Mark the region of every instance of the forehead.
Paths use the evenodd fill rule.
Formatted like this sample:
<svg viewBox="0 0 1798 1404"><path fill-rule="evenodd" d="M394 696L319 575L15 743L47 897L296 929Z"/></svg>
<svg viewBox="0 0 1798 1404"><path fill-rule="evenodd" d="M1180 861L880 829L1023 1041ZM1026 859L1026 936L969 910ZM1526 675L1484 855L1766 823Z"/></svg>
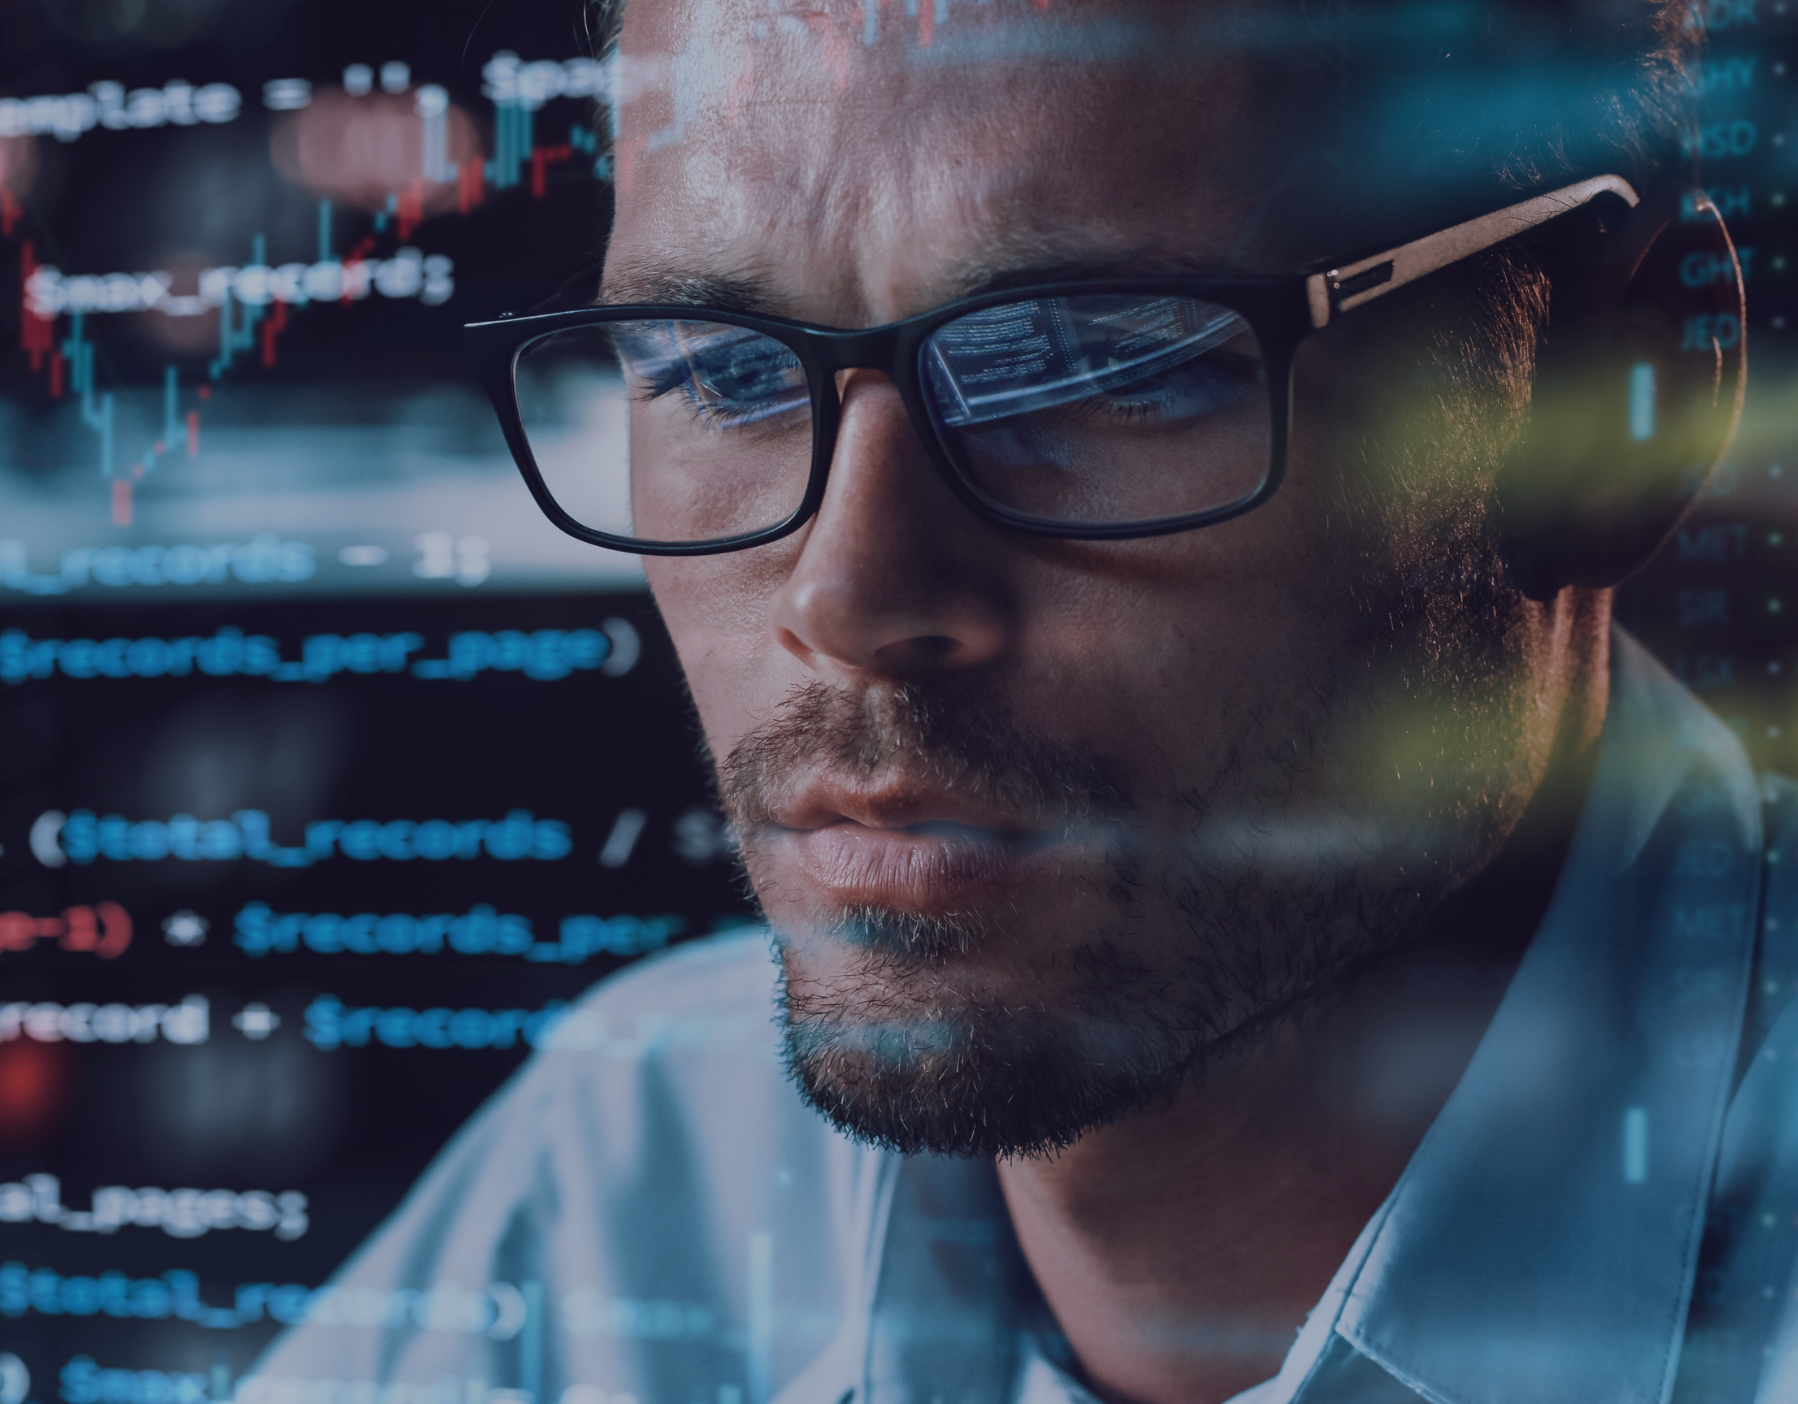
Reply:
<svg viewBox="0 0 1798 1404"><path fill-rule="evenodd" d="M757 0L634 0L621 44L617 149L617 216L608 259L608 286L631 295L685 276L750 280L774 290L784 312L825 321L888 320L953 296L984 276L1041 265L1199 263L1224 271L1287 271L1298 252L1288 230L1266 215L1301 194L1309 175L1304 147L1290 141L1290 101L1276 105L1249 54L1224 31L1190 22L1202 5L1060 3L1047 12L1031 0L956 6L952 23L931 29L932 0L913 18L899 1L783 8Z"/></svg>

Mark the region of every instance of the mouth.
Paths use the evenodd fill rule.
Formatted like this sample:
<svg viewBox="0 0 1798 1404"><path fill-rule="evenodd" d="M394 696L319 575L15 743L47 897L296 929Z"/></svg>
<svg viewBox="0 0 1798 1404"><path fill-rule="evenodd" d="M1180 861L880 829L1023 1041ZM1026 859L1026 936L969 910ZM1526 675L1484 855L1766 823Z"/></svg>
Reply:
<svg viewBox="0 0 1798 1404"><path fill-rule="evenodd" d="M924 915L964 912L1026 882L1072 848L1067 827L973 809L940 796L812 793L756 832L752 845L762 856L791 863L801 881L833 905L878 907Z"/></svg>

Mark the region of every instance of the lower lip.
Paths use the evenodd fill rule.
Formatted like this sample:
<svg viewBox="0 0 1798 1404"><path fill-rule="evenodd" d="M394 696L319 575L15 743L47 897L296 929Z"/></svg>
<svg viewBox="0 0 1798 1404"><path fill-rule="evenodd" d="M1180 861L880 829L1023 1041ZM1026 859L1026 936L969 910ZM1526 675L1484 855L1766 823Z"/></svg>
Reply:
<svg viewBox="0 0 1798 1404"><path fill-rule="evenodd" d="M976 898L1016 884L1053 861L1063 844L1035 835L1005 835L959 827L935 831L873 829L847 820L816 830L783 830L777 846L793 853L806 877L842 903L884 906L917 912L963 910Z"/></svg>

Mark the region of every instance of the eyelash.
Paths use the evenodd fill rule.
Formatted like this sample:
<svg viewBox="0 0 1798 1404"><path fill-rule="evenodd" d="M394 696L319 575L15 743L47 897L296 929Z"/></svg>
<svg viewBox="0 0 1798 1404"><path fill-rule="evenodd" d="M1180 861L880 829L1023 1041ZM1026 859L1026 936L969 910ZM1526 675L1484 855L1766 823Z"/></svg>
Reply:
<svg viewBox="0 0 1798 1404"><path fill-rule="evenodd" d="M1084 417L1103 414L1115 422L1136 423L1155 418L1159 412L1156 400L1169 393L1179 393L1180 387L1171 383L1178 377L1204 373L1225 394L1246 389L1261 380L1265 370L1258 358L1216 349L1203 356L1152 377L1148 384L1162 388L1145 390L1139 386L1114 396L1102 391L1066 406L1063 412ZM723 405L704 398L695 387L696 373L686 361L665 362L659 372L647 378L635 398L646 405L674 392L680 392L696 416L714 427L726 429L773 417L769 411Z"/></svg>
<svg viewBox="0 0 1798 1404"><path fill-rule="evenodd" d="M1176 367L1153 378L1150 383L1163 382L1167 392L1178 393L1180 387L1168 384L1175 377L1202 372L1225 393L1244 390L1260 382L1265 372L1259 359L1226 352L1213 352L1196 361ZM1160 392L1152 390L1146 393L1135 386L1113 398L1102 392L1070 408L1077 410L1090 406L1093 411L1133 420L1147 418L1157 412L1153 402Z"/></svg>
<svg viewBox="0 0 1798 1404"><path fill-rule="evenodd" d="M734 408L706 401L694 388L696 377L690 366L683 362L669 364L658 376L649 377L636 396L638 403L652 403L670 393L680 392L692 410L704 420L721 428L748 423L773 416L765 412L759 413L751 409Z"/></svg>

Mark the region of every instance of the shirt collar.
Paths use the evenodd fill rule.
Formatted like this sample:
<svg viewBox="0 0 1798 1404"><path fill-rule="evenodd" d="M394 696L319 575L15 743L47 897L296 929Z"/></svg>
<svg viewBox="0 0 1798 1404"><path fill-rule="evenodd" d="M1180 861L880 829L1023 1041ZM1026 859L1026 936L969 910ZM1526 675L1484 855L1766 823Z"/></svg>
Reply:
<svg viewBox="0 0 1798 1404"><path fill-rule="evenodd" d="M1760 862L1760 814L1754 777L1736 739L1624 633L1613 632L1611 694L1597 771L1549 910L1464 1076L1386 1203L1368 1224L1298 1337L1278 1377L1239 1397L1238 1404L1372 1404L1421 1396L1437 1404L1521 1404L1555 1398L1662 1404L1671 1388L1743 1017ZM1042 1352L1018 1307L1016 1252L991 1166L871 1153L861 1298L833 1346L782 1394L778 1404L837 1403L852 1388L858 1404L923 1400L1078 1404L1091 1398Z"/></svg>
<svg viewBox="0 0 1798 1404"><path fill-rule="evenodd" d="M1548 912L1465 1074L1318 1315L1330 1320L1329 1339L1316 1332L1311 1360L1288 1360L1291 1404L1319 1404L1342 1395L1323 1386L1335 1368L1364 1368L1341 1359L1337 1341L1435 1404L1501 1404L1555 1398L1660 1404L1671 1392L1716 1155L1732 1085L1751 966L1762 838L1757 786L1738 742L1629 637L1614 632L1612 690L1596 777Z"/></svg>

